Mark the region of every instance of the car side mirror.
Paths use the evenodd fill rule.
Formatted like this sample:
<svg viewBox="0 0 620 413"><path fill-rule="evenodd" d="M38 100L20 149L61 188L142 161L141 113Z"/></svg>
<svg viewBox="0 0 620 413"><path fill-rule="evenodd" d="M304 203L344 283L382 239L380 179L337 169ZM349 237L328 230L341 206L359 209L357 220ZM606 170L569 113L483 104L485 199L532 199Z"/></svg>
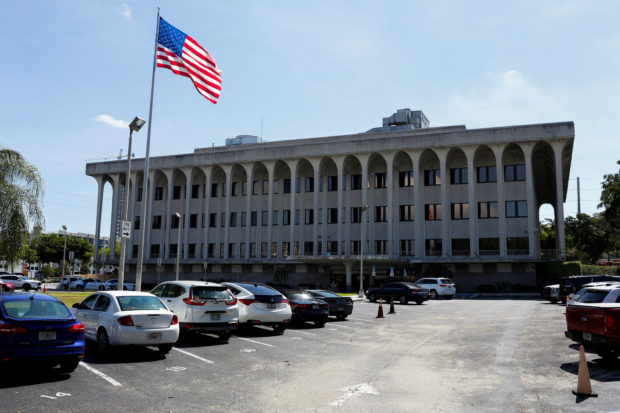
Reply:
<svg viewBox="0 0 620 413"><path fill-rule="evenodd" d="M74 303L72 306L72 308L76 308L79 309L80 307L80 303Z"/></svg>

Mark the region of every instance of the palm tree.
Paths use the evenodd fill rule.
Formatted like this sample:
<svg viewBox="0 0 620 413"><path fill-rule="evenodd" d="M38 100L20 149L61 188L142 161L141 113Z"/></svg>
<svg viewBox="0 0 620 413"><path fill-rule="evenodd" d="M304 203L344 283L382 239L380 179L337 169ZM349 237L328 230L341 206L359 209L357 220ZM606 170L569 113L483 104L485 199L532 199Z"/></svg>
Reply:
<svg viewBox="0 0 620 413"><path fill-rule="evenodd" d="M20 258L28 239L28 232L30 224L37 228L43 228L44 219L40 205L43 197L43 181L37 168L26 161L18 151L0 147L0 256L13 266Z"/></svg>

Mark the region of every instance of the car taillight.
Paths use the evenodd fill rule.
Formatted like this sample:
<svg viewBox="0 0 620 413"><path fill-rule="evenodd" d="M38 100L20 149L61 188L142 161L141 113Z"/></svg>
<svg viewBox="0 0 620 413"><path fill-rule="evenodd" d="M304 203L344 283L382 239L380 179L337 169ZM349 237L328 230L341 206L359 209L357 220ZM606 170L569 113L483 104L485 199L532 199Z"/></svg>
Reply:
<svg viewBox="0 0 620 413"><path fill-rule="evenodd" d="M174 325L178 324L178 319L177 315L173 315L170 325Z"/></svg>
<svg viewBox="0 0 620 413"><path fill-rule="evenodd" d="M117 320L120 325L129 326L134 326L133 320L132 320L131 316L128 315L126 316L121 317Z"/></svg>
<svg viewBox="0 0 620 413"><path fill-rule="evenodd" d="M347 298L346 300L347 304L349 304L353 302L354 301L350 298Z"/></svg>
<svg viewBox="0 0 620 413"><path fill-rule="evenodd" d="M204 306L206 303L206 301L196 300L194 300L193 295L193 291L190 287L189 293L189 297L188 298L184 298L183 301L184 302L189 305L198 306Z"/></svg>
<svg viewBox="0 0 620 413"><path fill-rule="evenodd" d="M27 332L27 331L24 327L11 325L12 324L4 323L0 322L0 334L22 334Z"/></svg>
<svg viewBox="0 0 620 413"><path fill-rule="evenodd" d="M441 284L438 286L443 287L447 287L447 285L445 284Z"/></svg>
<svg viewBox="0 0 620 413"><path fill-rule="evenodd" d="M418 291L418 289L412 289L412 292L417 293Z"/></svg>
<svg viewBox="0 0 620 413"><path fill-rule="evenodd" d="M239 299L240 302L247 306L259 301L257 301L253 299Z"/></svg>
<svg viewBox="0 0 620 413"><path fill-rule="evenodd" d="M308 304L290 304L291 307L298 308L303 308L308 307Z"/></svg>
<svg viewBox="0 0 620 413"><path fill-rule="evenodd" d="M289 300L287 299L285 299L281 301L281 303L288 304L290 304Z"/></svg>
<svg viewBox="0 0 620 413"><path fill-rule="evenodd" d="M85 332L85 327L83 323L77 323L79 324L75 324L70 327L69 327L68 331L71 333L81 333Z"/></svg>
<svg viewBox="0 0 620 413"><path fill-rule="evenodd" d="M232 293L229 299L225 300L225 304L229 306L235 305L237 303L237 299Z"/></svg>

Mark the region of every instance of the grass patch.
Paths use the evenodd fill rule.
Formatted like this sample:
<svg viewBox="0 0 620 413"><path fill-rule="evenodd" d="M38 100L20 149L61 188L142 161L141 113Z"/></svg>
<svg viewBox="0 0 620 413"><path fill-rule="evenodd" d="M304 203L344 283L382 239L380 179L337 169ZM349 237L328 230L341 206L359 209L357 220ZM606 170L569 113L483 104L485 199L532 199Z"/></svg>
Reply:
<svg viewBox="0 0 620 413"><path fill-rule="evenodd" d="M351 297L358 296L358 293L336 293L339 295L345 297Z"/></svg>
<svg viewBox="0 0 620 413"><path fill-rule="evenodd" d="M81 302L84 298L93 293L91 292L47 292L46 294L57 298L64 302L68 307L72 307L73 304Z"/></svg>

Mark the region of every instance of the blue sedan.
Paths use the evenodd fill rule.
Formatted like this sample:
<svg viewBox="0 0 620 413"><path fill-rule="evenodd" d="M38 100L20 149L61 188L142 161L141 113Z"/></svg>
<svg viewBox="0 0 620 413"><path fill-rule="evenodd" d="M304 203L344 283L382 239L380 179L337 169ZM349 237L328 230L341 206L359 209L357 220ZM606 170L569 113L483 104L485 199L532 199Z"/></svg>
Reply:
<svg viewBox="0 0 620 413"><path fill-rule="evenodd" d="M75 317L63 302L46 294L30 293L0 292L0 365L12 362L34 361L37 365L53 367L60 364L60 371L65 373L73 371L84 357L85 345L84 325Z"/></svg>

